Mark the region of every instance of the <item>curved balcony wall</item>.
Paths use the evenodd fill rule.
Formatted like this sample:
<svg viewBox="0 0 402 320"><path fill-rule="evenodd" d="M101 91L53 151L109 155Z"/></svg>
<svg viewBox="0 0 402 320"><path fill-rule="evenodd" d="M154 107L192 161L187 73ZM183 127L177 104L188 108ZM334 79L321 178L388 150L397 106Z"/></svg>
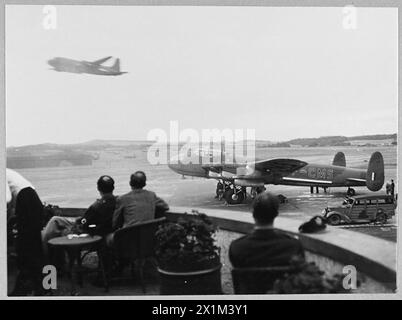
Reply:
<svg viewBox="0 0 402 320"><path fill-rule="evenodd" d="M396 254L397 247L395 243L364 234L329 226L324 232L313 234L300 234L297 229L304 221L293 219L278 217L275 221L275 227L294 236L298 237L306 251L306 257L308 261L314 261L327 275L342 274L343 268L348 265L355 266L360 284L358 289L352 292L357 293L394 293L396 286ZM200 212L207 214L219 228L218 237L218 244L221 248L222 264L222 281L227 281L228 293L233 293L231 287L230 263L228 259L228 249L231 241L252 231L254 225L251 213L226 210L196 209ZM195 208L173 207L167 214L168 220L175 221L185 213L191 214ZM79 208L62 208L62 215L71 216L81 215L86 210Z"/></svg>

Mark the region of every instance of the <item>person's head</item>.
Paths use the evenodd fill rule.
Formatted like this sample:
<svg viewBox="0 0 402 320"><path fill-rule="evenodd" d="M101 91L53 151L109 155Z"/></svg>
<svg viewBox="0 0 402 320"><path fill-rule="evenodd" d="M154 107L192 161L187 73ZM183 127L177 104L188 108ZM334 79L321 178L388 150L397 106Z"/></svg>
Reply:
<svg viewBox="0 0 402 320"><path fill-rule="evenodd" d="M113 178L107 175L104 175L100 177L97 182L97 187L98 191L102 194L112 193L114 189L114 182Z"/></svg>
<svg viewBox="0 0 402 320"><path fill-rule="evenodd" d="M261 226L268 225L272 225L274 220L278 214L279 202L278 198L272 194L268 192L263 192L258 195L254 200L253 205L253 216L256 224Z"/></svg>
<svg viewBox="0 0 402 320"><path fill-rule="evenodd" d="M391 183L394 183L394 181L395 180L391 179Z"/></svg>
<svg viewBox="0 0 402 320"><path fill-rule="evenodd" d="M146 176L144 172L142 171L138 171L131 175L130 180L130 186L134 189L142 189L146 184Z"/></svg>

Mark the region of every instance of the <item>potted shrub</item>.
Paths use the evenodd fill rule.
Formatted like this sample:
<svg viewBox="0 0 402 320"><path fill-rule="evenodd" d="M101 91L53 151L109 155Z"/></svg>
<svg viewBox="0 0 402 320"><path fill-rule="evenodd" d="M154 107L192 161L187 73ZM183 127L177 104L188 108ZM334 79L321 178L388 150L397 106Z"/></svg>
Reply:
<svg viewBox="0 0 402 320"><path fill-rule="evenodd" d="M346 290L343 285L344 274L336 274L331 277L325 275L314 262L306 262L303 260L294 259L291 264L297 272L293 272L275 281L272 289L267 293L274 294L315 294L322 293L320 294L331 293L350 293L350 290ZM358 280L357 284L359 287L360 283Z"/></svg>
<svg viewBox="0 0 402 320"><path fill-rule="evenodd" d="M193 210L193 214L185 214L175 222L169 222L161 225L156 233L156 249L155 251L158 264L158 270L161 277L161 294L175 294L179 295L202 294L222 294L220 271L221 267L219 249L216 245L216 241L215 236L217 229L206 215Z"/></svg>

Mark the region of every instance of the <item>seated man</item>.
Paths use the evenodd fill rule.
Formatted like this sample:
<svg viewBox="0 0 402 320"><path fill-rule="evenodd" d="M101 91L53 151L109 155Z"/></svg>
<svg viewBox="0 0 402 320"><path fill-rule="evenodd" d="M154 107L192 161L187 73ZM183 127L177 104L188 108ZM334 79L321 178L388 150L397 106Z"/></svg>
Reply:
<svg viewBox="0 0 402 320"><path fill-rule="evenodd" d="M138 171L130 176L130 185L132 189L130 192L117 198L116 205L116 209L113 216L113 230L116 230L120 228L130 226L143 221L151 220L157 218L169 209L167 203L158 197L154 192L143 189L146 184L146 177L145 173L141 171Z"/></svg>
<svg viewBox="0 0 402 320"><path fill-rule="evenodd" d="M77 229L82 229L83 232L88 232L91 226L91 233L98 235L105 236L112 231L112 218L116 203L116 198L113 194L114 186L114 181L111 176L104 175L99 178L97 182L97 188L102 198L96 200L86 211L83 217L77 219L57 216L52 217L42 232L43 243L45 251L47 251L47 243L50 239L67 234L72 233Z"/></svg>
<svg viewBox="0 0 402 320"><path fill-rule="evenodd" d="M6 186L7 218L7 236L10 248L14 243L16 252L18 273L14 288L10 295L27 295L33 293L38 296L43 293L43 288L41 279L43 264L43 255L41 241L41 235L43 212L43 204L33 186L29 181L16 171L6 168ZM15 235L13 231L14 227L18 231L14 242Z"/></svg>
<svg viewBox="0 0 402 320"><path fill-rule="evenodd" d="M253 215L255 222L255 227L252 233L235 240L231 244L229 250L229 257L233 267L239 268L256 267L287 266L293 257L299 257L304 259L304 252L301 243L295 239L278 230L274 229L273 224L274 220L278 214L279 203L277 197L267 192L258 195L255 199L253 205Z"/></svg>

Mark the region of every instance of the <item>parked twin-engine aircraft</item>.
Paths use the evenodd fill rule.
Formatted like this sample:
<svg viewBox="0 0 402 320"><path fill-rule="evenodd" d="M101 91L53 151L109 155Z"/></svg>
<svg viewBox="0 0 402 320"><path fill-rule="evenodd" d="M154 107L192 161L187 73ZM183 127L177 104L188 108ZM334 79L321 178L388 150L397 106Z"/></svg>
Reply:
<svg viewBox="0 0 402 320"><path fill-rule="evenodd" d="M113 66L105 66L101 64L112 58L111 56L91 62L87 61L79 61L66 58L58 57L52 59L48 61L48 64L54 68L51 70L62 72L79 73L83 73L101 75L110 75L112 76L121 75L128 72L120 72L120 60L121 59L117 58Z"/></svg>
<svg viewBox="0 0 402 320"><path fill-rule="evenodd" d="M168 166L174 171L182 175L219 179L217 189L224 186L224 196L227 202L231 204L242 203L246 196L246 188L251 186L251 194L254 195L263 189L266 184L318 187L326 188L331 187L348 187L348 195L354 195L355 191L350 187L359 186L365 186L372 191L377 191L381 189L384 183L384 166L383 157L380 152L374 152L371 156L367 170L346 167L345 153L339 152L335 155L332 165L313 164L294 159L272 159L249 162L238 162L226 163L225 158L225 153L220 151L211 151L211 158L219 152L221 159L220 163L201 163L203 150L197 150L189 159L187 154L179 154L177 158L172 158Z"/></svg>

